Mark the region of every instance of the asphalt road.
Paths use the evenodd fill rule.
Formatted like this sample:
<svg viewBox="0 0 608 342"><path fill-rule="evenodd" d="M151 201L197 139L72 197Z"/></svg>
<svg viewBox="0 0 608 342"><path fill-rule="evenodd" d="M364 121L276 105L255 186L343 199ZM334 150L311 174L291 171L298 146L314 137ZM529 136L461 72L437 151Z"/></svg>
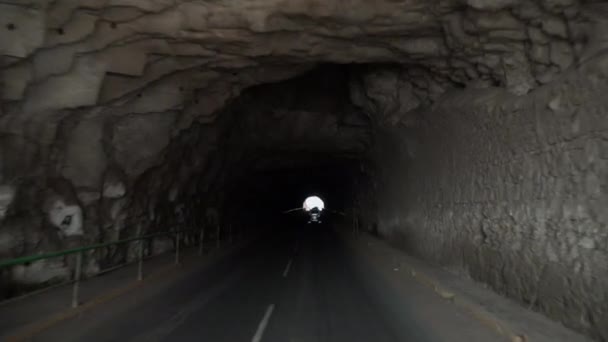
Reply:
<svg viewBox="0 0 608 342"><path fill-rule="evenodd" d="M426 331L404 317L393 317L384 309L380 299L360 279L361 275L342 246L336 233L327 228L307 225L299 228L286 229L255 242L215 264L151 295L133 294L55 327L36 339L42 341L56 340L67 341L237 341L292 342L325 341L422 341L433 340Z"/></svg>

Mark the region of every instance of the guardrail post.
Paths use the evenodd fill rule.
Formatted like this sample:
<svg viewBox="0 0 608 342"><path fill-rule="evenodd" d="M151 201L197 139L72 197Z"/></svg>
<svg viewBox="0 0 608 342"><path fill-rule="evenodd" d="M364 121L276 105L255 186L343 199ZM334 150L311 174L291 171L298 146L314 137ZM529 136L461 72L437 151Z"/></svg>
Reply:
<svg viewBox="0 0 608 342"><path fill-rule="evenodd" d="M77 253L75 273L74 278L74 282L72 294L72 308L74 308L78 307L79 303L79 287L82 273L83 251Z"/></svg>
<svg viewBox="0 0 608 342"><path fill-rule="evenodd" d="M178 232L176 238L176 250L175 263L177 266L180 262L180 248L181 232Z"/></svg>
<svg viewBox="0 0 608 342"><path fill-rule="evenodd" d="M358 226L358 219L357 212L355 208L353 208L353 221L352 223L353 227L353 231L354 235L358 235L359 231Z"/></svg>
<svg viewBox="0 0 608 342"><path fill-rule="evenodd" d="M143 269L144 249L144 245L145 239L141 239L139 242L138 259L138 269L137 280L139 281L143 280Z"/></svg>
<svg viewBox="0 0 608 342"><path fill-rule="evenodd" d="M199 236L199 256L202 256L204 252L204 226L203 226L200 231Z"/></svg>
<svg viewBox="0 0 608 342"><path fill-rule="evenodd" d="M220 236L221 232L221 228L220 224L217 224L217 228L216 241L216 247L219 249L221 247Z"/></svg>
<svg viewBox="0 0 608 342"><path fill-rule="evenodd" d="M229 244L232 244L233 242L233 233L232 224L230 224L229 227Z"/></svg>

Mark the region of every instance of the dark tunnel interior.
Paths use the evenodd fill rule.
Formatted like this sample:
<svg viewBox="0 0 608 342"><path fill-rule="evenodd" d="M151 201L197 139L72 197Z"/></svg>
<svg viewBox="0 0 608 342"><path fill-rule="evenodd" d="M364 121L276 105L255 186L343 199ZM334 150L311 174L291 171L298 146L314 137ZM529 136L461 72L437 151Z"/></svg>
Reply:
<svg viewBox="0 0 608 342"><path fill-rule="evenodd" d="M244 178L233 183L232 190L227 196L227 200L230 205L227 209L228 216L240 220L239 225L265 227L275 227L282 230L282 227L305 224L309 220L305 212L292 210L296 208L301 208L305 199L310 196L319 196L326 205L326 214L324 218L327 223L345 221L344 212L352 211L355 181L359 164L355 161L332 162L273 170L262 170L249 174Z"/></svg>
<svg viewBox="0 0 608 342"><path fill-rule="evenodd" d="M218 141L218 153L224 164L224 175L219 192L225 193L224 204L220 217L222 221L242 226L268 228L308 222L306 212L284 212L301 206L308 196L316 195L324 200L328 209L325 213L326 222L344 222L346 218L345 211L352 213L358 193L357 185L363 177L362 164L368 163L369 153L373 138L372 119L351 103L349 90L352 69L360 69L366 66L329 64L317 66L300 76L284 81L256 86L248 89L224 108L222 140Z"/></svg>

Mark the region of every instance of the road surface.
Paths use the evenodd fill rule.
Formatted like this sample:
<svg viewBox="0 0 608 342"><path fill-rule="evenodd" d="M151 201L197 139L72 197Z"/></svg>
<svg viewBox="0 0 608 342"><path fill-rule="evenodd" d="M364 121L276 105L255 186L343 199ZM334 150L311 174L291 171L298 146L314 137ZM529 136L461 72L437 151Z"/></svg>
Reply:
<svg viewBox="0 0 608 342"><path fill-rule="evenodd" d="M257 341L272 342L345 341L499 341L498 336L443 301L426 288L415 284L404 293L401 299L391 297L381 289L382 285L365 280L365 273L348 254L337 233L325 226L307 225L277 232L260 239L209 267L191 274L181 280L161 289L155 289L153 283L133 293L96 308L45 331L33 340L90 341ZM421 305L427 313L434 310L441 313L434 322L415 315ZM398 314L386 308L392 303L399 309Z"/></svg>

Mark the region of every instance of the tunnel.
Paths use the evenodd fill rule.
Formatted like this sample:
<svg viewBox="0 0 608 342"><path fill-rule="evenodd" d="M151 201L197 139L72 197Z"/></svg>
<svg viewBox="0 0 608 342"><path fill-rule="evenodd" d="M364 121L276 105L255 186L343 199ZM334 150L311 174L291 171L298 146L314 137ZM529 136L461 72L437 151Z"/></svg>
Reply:
<svg viewBox="0 0 608 342"><path fill-rule="evenodd" d="M0 6L0 340L339 341L608 341L608 1L598 0L362 0L138 1L6 0ZM303 204L310 195L322 199L324 207L312 209Z"/></svg>

